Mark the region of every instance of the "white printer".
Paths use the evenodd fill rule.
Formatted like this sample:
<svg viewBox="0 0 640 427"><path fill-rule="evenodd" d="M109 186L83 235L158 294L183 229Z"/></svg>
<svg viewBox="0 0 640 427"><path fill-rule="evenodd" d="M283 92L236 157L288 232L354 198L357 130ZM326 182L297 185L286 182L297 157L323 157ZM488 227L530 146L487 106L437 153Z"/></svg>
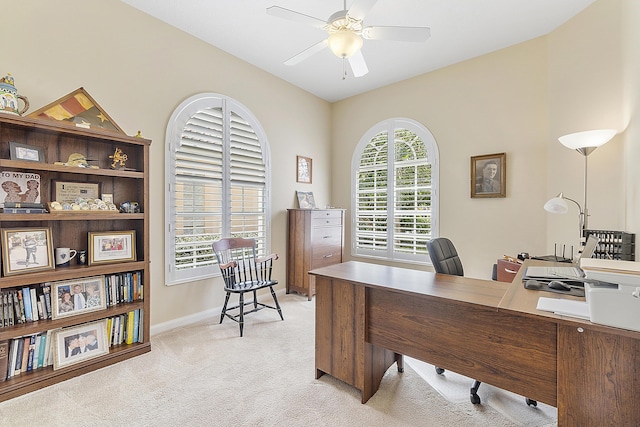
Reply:
<svg viewBox="0 0 640 427"><path fill-rule="evenodd" d="M591 322L640 332L640 263L631 261L608 260L598 259L585 259L581 261L580 266L584 272L587 279L597 281L592 283L585 283L585 290L586 300L589 306Z"/></svg>

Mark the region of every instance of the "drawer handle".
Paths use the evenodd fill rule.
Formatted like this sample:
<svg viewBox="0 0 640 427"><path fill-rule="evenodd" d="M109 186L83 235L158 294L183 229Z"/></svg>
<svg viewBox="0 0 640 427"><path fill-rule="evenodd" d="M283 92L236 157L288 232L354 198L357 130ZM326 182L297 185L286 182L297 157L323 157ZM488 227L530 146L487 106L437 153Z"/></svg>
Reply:
<svg viewBox="0 0 640 427"><path fill-rule="evenodd" d="M504 271L508 273L515 274L517 274L517 271L512 270L505 268Z"/></svg>
<svg viewBox="0 0 640 427"><path fill-rule="evenodd" d="M331 236L323 236L323 239L327 239L332 237Z"/></svg>
<svg viewBox="0 0 640 427"><path fill-rule="evenodd" d="M329 254L327 255L326 255L322 258L329 258L333 257L334 254Z"/></svg>

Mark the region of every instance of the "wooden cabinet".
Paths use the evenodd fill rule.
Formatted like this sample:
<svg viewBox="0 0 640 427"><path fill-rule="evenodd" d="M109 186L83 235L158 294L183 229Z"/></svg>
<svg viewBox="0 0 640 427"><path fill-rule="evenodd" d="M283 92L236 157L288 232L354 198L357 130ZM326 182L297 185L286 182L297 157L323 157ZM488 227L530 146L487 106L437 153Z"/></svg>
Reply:
<svg viewBox="0 0 640 427"><path fill-rule="evenodd" d="M505 260L506 259L498 259L497 262L497 281L506 282L511 283L516 276L521 266L521 264Z"/></svg>
<svg viewBox="0 0 640 427"><path fill-rule="evenodd" d="M344 209L288 209L287 273L286 286L287 294L292 291L307 295L310 301L315 294L315 283L309 280L308 271L318 268L342 262L344 249Z"/></svg>
<svg viewBox="0 0 640 427"><path fill-rule="evenodd" d="M615 328L607 328L585 323L580 325L572 324L558 324L558 425L577 426L628 426L637 425L640 418L640 407L637 403L640 390L640 376L637 371L640 361L640 340L637 333Z"/></svg>
<svg viewBox="0 0 640 427"><path fill-rule="evenodd" d="M0 229L50 228L52 248L63 247L89 251L89 233L135 232L131 235L133 257L128 260L78 265L74 259L69 266L41 271L25 272L0 278L0 291L8 292L48 282L53 283L66 280L131 273L140 278L137 297L120 300L101 309L84 312L75 315L2 325L0 329L0 343L11 342L18 337L39 334L59 328L79 326L85 323L118 317L134 312L140 313L138 342L107 344L108 353L94 358L83 358L81 362L69 364L54 371L53 366L45 366L22 373L0 383L0 402L150 351L149 328L150 311L149 238L149 140L96 129L87 129L60 122L8 115L0 115L0 171L35 174L40 176L40 202L52 202L52 190L57 181L99 184L100 194L112 194L116 207L127 200L139 202L140 213L120 213L116 210L91 210L76 212L28 213L0 213ZM33 146L44 155L44 162L11 160L10 141ZM65 162L73 152L83 154L97 168L57 165L53 162ZM128 156L125 169L111 169L111 158L117 147ZM51 299L56 298L52 292Z"/></svg>

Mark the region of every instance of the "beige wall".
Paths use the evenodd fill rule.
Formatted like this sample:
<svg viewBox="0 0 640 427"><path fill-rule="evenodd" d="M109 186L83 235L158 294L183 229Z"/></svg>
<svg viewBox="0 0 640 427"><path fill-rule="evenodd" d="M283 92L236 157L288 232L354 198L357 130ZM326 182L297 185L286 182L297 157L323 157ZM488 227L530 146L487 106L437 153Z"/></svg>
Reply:
<svg viewBox="0 0 640 427"><path fill-rule="evenodd" d="M625 172L625 229L640 236L640 169L638 165L640 160L640 54L640 3L636 0L623 0L622 22L623 70L622 76L623 82L623 124L626 130L624 137L624 161L623 165Z"/></svg>
<svg viewBox="0 0 640 427"><path fill-rule="evenodd" d="M422 123L435 137L440 152L440 235L451 238L462 257L466 275L490 278L492 264L504 254L515 254L522 250L539 253L545 249L545 217L540 211L545 198L547 116L546 111L546 42L543 37L519 45L489 54L334 104L332 116L334 180L332 184L333 204L350 208L349 186L351 157L361 135L374 124L389 117L407 117ZM505 152L507 160L507 198L470 199L470 156Z"/></svg>
<svg viewBox="0 0 640 427"><path fill-rule="evenodd" d="M99 1L99 11L80 0L22 0L11 6L11 19L5 20L1 49L5 58L3 73L12 72L19 92L29 97L33 111L83 86L129 135L139 130L153 142L151 149L151 234L152 326L221 306L221 292L217 279L170 287L164 286L164 139L166 126L173 109L189 96L201 92L216 92L234 98L249 108L264 127L271 147L272 175L272 250L282 255L275 275L284 283L286 225L285 210L295 206L295 189L313 190L318 204L350 208L351 156L360 137L373 125L389 117L407 117L419 121L433 133L440 149L441 235L450 236L459 247L468 276L488 277L495 258L524 251L546 253L555 243L577 243L577 216L552 217L541 209L546 200L560 190L580 198L582 189L582 165L580 155L561 146L555 138L567 132L607 126L626 131L590 156L589 204L592 226L640 232L640 174L638 170L640 125L639 46L640 1L632 0L599 0L552 34L339 102L332 105L117 1ZM470 199L469 156L507 152L507 197L503 199ZM313 157L313 185L295 184L295 154Z"/></svg>
<svg viewBox="0 0 640 427"><path fill-rule="evenodd" d="M557 142L557 136L584 130L610 128L623 132L623 66L621 28L622 6L619 0L601 0L594 3L567 23L550 34L548 38L549 54L549 119L548 194L550 198L560 191L582 204L584 191L583 156ZM624 132L610 142L594 151L588 158L588 187L589 229L625 230L623 151L624 153ZM571 205L568 215L548 215L547 244L577 242L578 207Z"/></svg>
<svg viewBox="0 0 640 427"><path fill-rule="evenodd" d="M547 214L542 207L546 200L561 191L583 204L583 159L581 155L562 146L556 137L572 132L608 127L623 131L627 121L630 129L593 153L589 159L589 192L590 228L638 231L638 172L625 171L625 166L637 163L639 148L630 140L631 122L637 129L638 113L632 109L638 102L637 50L638 3L631 0L599 0L549 35L336 103L332 109L334 179L331 193L334 204L349 207L350 160L360 136L371 126L388 117L404 116L419 121L433 133L440 149L440 235L451 237L461 254L467 275L488 278L492 264L504 254L514 255L521 251L537 254L552 253L555 244L578 247L578 209L571 205L569 214L562 216ZM469 156L507 152L507 197L503 199L470 199ZM625 184L634 192L627 195Z"/></svg>
<svg viewBox="0 0 640 427"><path fill-rule="evenodd" d="M0 46L4 59L2 73L11 72L15 78L18 91L29 98L32 112L82 86L128 134L133 135L139 130L151 141L151 206L144 207L151 211L151 256L152 306L151 321L153 325L221 306L223 294L220 282L211 280L171 287L164 286L164 141L167 122L174 109L185 99L199 92L216 92L236 99L252 111L265 130L271 150L272 172L272 250L282 256L275 273L284 286L285 268L286 209L295 206L295 189L314 190L318 203L327 204L329 199L330 104L118 1L99 1L99 8L81 0L63 0L57 1L23 0L12 5L10 16L3 26L4 34ZM295 154L314 158L313 184L301 186L295 183Z"/></svg>

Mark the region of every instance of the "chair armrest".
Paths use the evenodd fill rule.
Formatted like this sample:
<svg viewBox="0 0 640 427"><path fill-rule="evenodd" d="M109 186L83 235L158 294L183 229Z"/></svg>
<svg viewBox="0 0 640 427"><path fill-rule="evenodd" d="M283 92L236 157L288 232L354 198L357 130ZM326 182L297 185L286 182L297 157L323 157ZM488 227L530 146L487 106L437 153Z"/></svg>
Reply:
<svg viewBox="0 0 640 427"><path fill-rule="evenodd" d="M229 263L223 264L219 264L219 268L222 270L224 270L228 268L233 268L237 267L238 263L235 261L230 261Z"/></svg>
<svg viewBox="0 0 640 427"><path fill-rule="evenodd" d="M271 259L276 260L279 258L277 254L271 254L261 258L256 258L256 263L262 263L271 260Z"/></svg>

